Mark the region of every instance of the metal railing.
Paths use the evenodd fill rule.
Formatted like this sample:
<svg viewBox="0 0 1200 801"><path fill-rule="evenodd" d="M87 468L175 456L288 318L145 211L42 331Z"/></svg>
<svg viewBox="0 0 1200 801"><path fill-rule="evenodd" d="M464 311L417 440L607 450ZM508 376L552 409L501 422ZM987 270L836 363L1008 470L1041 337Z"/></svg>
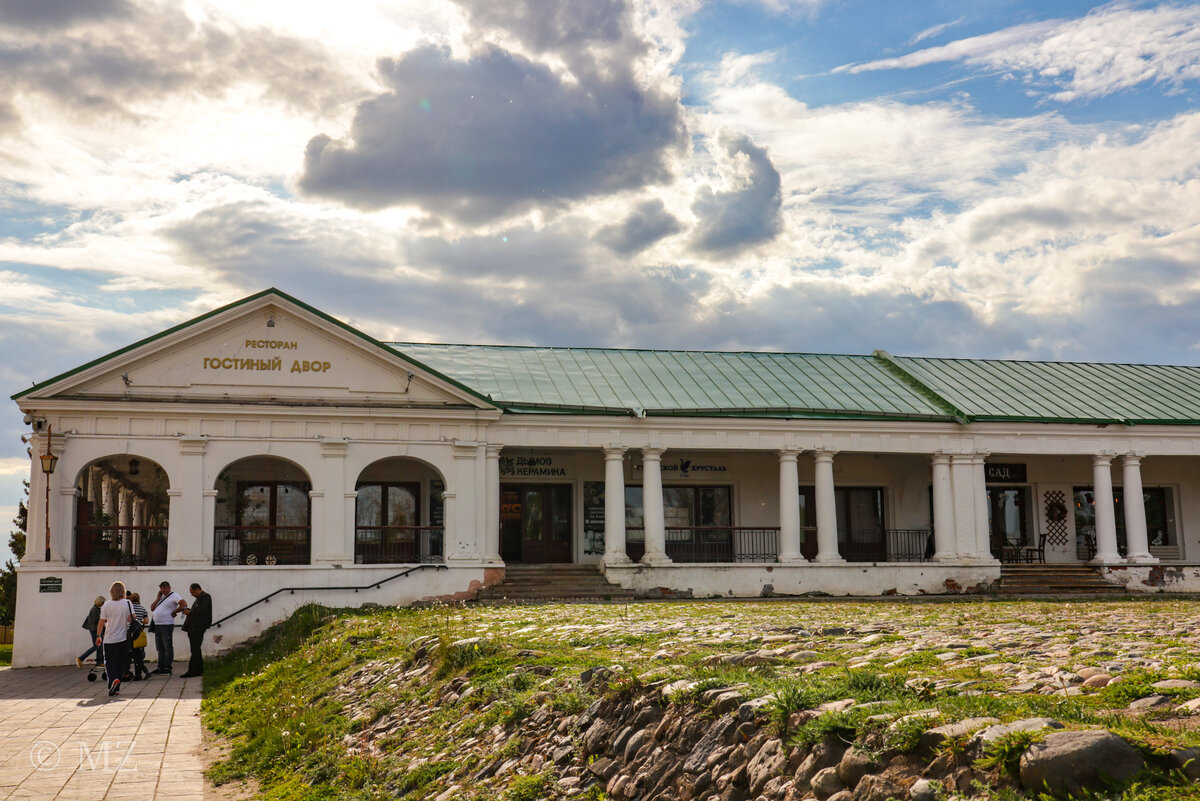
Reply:
<svg viewBox="0 0 1200 801"><path fill-rule="evenodd" d="M239 526L235 527L219 527L214 530L214 565L301 565L310 563L310 527L283 527Z"/></svg>
<svg viewBox="0 0 1200 801"><path fill-rule="evenodd" d="M358 526L356 530L355 549L355 564L367 564L440 563L444 560L444 528L440 526Z"/></svg>
<svg viewBox="0 0 1200 801"><path fill-rule="evenodd" d="M779 527L718 527L708 526L676 527L672 526L665 529L665 554L676 563L772 563L777 561ZM627 527L627 553L631 559L640 558L644 552L644 527ZM630 540L629 533L634 532L634 537Z"/></svg>
<svg viewBox="0 0 1200 801"><path fill-rule="evenodd" d="M392 581L426 569L447 570L447 566L440 564L435 565L427 564L414 566L375 582L356 586L319 586L307 587L301 586L280 588L259 599L236 610L216 621L213 626L219 628L223 623L240 614L262 603L269 603L270 599L277 595L286 592L293 594L298 591L314 592L329 591L352 591L356 593L370 589L378 589L384 584Z"/></svg>
<svg viewBox="0 0 1200 801"><path fill-rule="evenodd" d="M99 526L77 525L75 529L75 566L160 566L166 563L167 526Z"/></svg>
<svg viewBox="0 0 1200 801"><path fill-rule="evenodd" d="M923 562L931 558L933 553L932 533L930 529L871 529L852 531L846 541L839 541L839 553L847 562Z"/></svg>

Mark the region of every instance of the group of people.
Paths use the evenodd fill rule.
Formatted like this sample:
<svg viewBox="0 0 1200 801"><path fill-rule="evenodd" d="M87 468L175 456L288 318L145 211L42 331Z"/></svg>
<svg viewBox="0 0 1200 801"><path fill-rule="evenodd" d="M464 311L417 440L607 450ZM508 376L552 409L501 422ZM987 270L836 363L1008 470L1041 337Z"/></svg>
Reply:
<svg viewBox="0 0 1200 801"><path fill-rule="evenodd" d="M212 598L198 583L191 584L190 591L193 601L190 605L164 581L160 584L158 594L148 610L141 604L139 593L128 591L123 582L111 584L108 600L98 595L83 624L89 633L91 647L76 659L76 665L82 669L84 660L94 653L96 667L104 665L109 696L118 695L122 681L141 681L156 675L172 675L174 656L173 636L177 617L183 615L182 629L188 635L191 651L188 669L182 678L199 677L204 672L201 651L204 632L212 625ZM157 668L148 672L145 663L145 649L148 644L147 632L153 633L157 655ZM134 619L144 627L135 638L131 629Z"/></svg>

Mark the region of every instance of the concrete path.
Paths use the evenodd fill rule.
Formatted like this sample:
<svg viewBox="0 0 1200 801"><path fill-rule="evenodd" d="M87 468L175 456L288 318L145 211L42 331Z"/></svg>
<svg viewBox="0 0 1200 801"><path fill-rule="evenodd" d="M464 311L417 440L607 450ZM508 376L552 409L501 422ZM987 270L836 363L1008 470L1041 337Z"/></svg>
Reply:
<svg viewBox="0 0 1200 801"><path fill-rule="evenodd" d="M202 801L206 793L201 754L200 679L158 678L123 685L119 695L109 699L103 677L92 683L86 681L86 671L73 668L0 669L0 799L56 799L90 801L117 799L124 801Z"/></svg>

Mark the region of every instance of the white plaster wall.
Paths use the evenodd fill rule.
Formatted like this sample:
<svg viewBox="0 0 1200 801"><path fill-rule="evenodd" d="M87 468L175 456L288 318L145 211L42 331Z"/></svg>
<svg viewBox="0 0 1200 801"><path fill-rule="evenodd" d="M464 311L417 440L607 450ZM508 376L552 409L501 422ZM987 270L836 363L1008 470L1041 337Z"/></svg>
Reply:
<svg viewBox="0 0 1200 801"><path fill-rule="evenodd" d="M639 566L606 568L605 574L609 581L646 595L685 593L697 598L716 597L748 597L823 594L834 596L859 596L939 594L980 591L999 579L999 566L920 563L873 563L838 565L723 565L719 566L675 565L653 568Z"/></svg>
<svg viewBox="0 0 1200 801"><path fill-rule="evenodd" d="M97 595L107 596L112 582L120 580L140 595L147 610L161 580L169 581L174 589L191 602L186 588L198 581L213 597L214 621L284 586L318 587L363 586L403 571L404 566L334 568L323 566L286 567L114 568L75 568L47 571L41 566L19 569L13 667L73 664L75 657L86 649L88 637L81 625ZM428 568L389 582L376 589L285 592L210 630L205 639L205 654L216 654L253 637L305 604L314 602L331 607L358 607L367 602L400 607L424 599L453 596L481 585L485 575L482 567ZM63 579L62 593L39 593L39 578L52 575ZM190 653L186 634L177 630L174 639L176 661L186 661ZM146 658L155 659L152 636Z"/></svg>
<svg viewBox="0 0 1200 801"><path fill-rule="evenodd" d="M1129 592L1146 593L1200 593L1200 565L1168 565L1153 566L1141 565L1119 566L1102 568L1101 573L1108 582L1124 586Z"/></svg>

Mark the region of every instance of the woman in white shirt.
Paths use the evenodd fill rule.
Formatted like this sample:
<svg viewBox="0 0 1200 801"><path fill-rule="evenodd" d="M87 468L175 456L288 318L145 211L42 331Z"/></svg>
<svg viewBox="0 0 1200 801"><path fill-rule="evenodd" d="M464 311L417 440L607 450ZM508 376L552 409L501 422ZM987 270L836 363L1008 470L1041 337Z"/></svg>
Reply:
<svg viewBox="0 0 1200 801"><path fill-rule="evenodd" d="M110 588L110 600L106 601L101 608L97 634L97 645L102 645L104 650L106 674L109 697L119 693L121 679L127 668L129 656L128 628L132 610L130 602L126 600L126 592L124 584L118 581L113 583Z"/></svg>

